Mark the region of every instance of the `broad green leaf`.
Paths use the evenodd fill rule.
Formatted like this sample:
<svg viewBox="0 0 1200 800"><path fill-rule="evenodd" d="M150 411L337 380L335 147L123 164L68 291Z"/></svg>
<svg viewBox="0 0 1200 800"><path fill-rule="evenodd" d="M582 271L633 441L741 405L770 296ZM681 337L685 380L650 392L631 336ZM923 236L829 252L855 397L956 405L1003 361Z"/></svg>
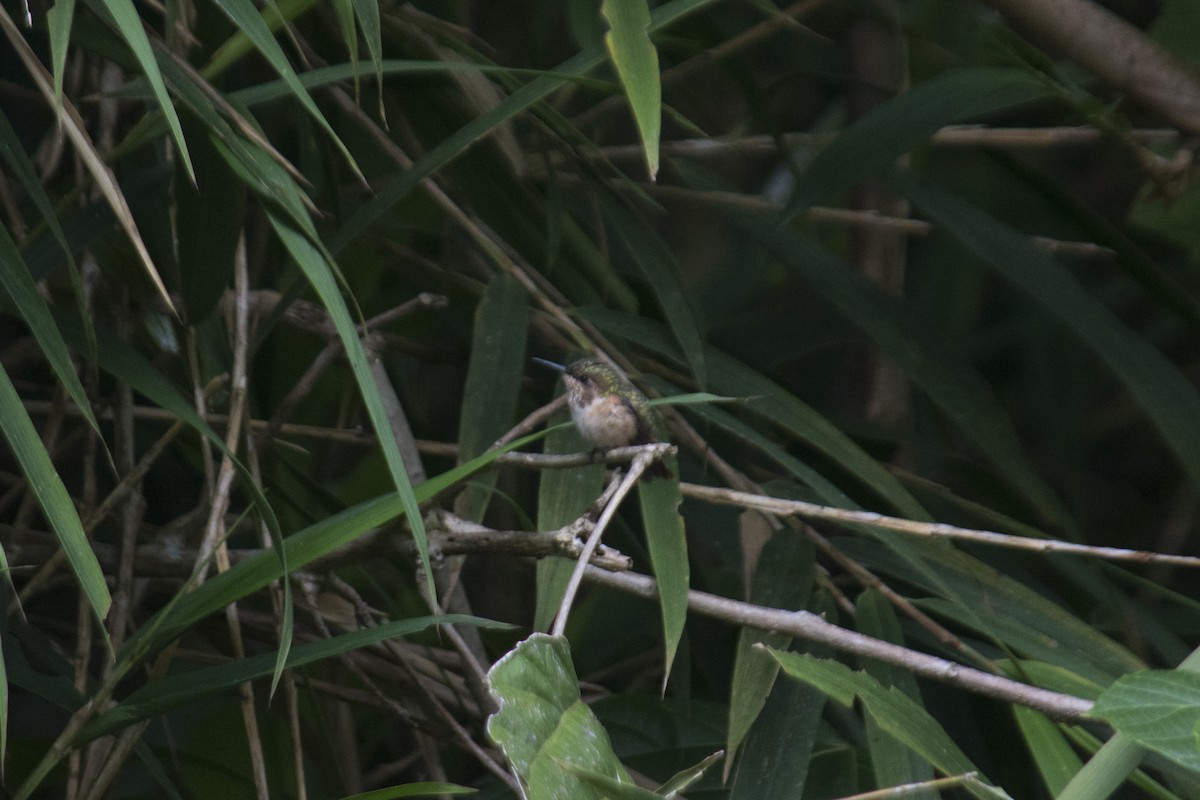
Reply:
<svg viewBox="0 0 1200 800"><path fill-rule="evenodd" d="M651 16L646 0L603 0L602 13L611 28L605 35L605 41L611 60L624 87L642 140L650 180L654 181L658 172L661 125L661 90L657 51L649 35Z"/></svg>
<svg viewBox="0 0 1200 800"><path fill-rule="evenodd" d="M266 653L218 665L181 671L136 690L109 709L86 724L79 732L75 740L77 744L117 731L133 723L160 715L172 709L197 702L256 679L272 675L275 668L275 653ZM427 616L393 621L292 648L284 668L296 668L393 638L420 632L432 626L446 624L506 627L500 623L463 615L449 615L436 617Z"/></svg>
<svg viewBox="0 0 1200 800"><path fill-rule="evenodd" d="M76 372L66 345L46 304L6 228L0 227L0 286L11 301L13 310L29 327L42 353L71 398L91 427L99 433L99 426L92 412L90 402Z"/></svg>
<svg viewBox="0 0 1200 800"><path fill-rule="evenodd" d="M140 65L150 85L159 107L166 120L188 175L194 182L195 173L179 119L165 85L149 39L143 27L143 22L131 0L98 0L93 6L105 9ZM56 96L61 102L61 84L56 80Z"/></svg>
<svg viewBox="0 0 1200 800"><path fill-rule="evenodd" d="M1144 746L1195 772L1200 771L1200 673L1184 670L1153 670L1122 676L1101 694L1090 714L1106 721L1119 731Z"/></svg>
<svg viewBox="0 0 1200 800"><path fill-rule="evenodd" d="M776 680L778 664L756 644L764 644L775 649L786 649L792 640L789 636L744 627L740 630L731 683L726 750L731 760L758 718ZM750 601L756 605L787 610L801 610L808 604L814 578L815 552L808 540L792 531L776 529L761 550L749 589Z"/></svg>
<svg viewBox="0 0 1200 800"><path fill-rule="evenodd" d="M660 800L662 796L658 793L642 788L636 784L618 780L600 772L568 763L563 763L562 768L578 779L585 785L600 793L600 797L610 800Z"/></svg>
<svg viewBox="0 0 1200 800"><path fill-rule="evenodd" d="M792 680L776 680L765 705L745 740L731 775L729 800L759 800L764 797L779 800L802 800L813 760L826 699L817 689Z"/></svg>
<svg viewBox="0 0 1200 800"><path fill-rule="evenodd" d="M1200 427L1195 424L1200 412L1200 393L1166 357L1123 323L1049 253L1033 245L1029 238L958 197L916 180L904 179L899 184L905 195L930 216L937 225L979 259L1000 273L1089 348L1120 380L1173 451L1195 486L1200 486Z"/></svg>
<svg viewBox="0 0 1200 800"><path fill-rule="evenodd" d="M362 174L354 158L301 83L263 17L249 0L216 0L217 4L243 33L250 38L256 48L287 84L301 105L326 132L356 175L362 178Z"/></svg>
<svg viewBox="0 0 1200 800"><path fill-rule="evenodd" d="M570 771L569 767L589 769L628 785L634 783L614 754L607 734L589 707L582 701L568 643L565 638L535 633L504 656L488 672L488 684L500 708L488 719L487 732L503 751L529 797L546 798L559 797L577 800L602 800L607 794Z"/></svg>
<svg viewBox="0 0 1200 800"><path fill-rule="evenodd" d="M361 205L331 241L331 249L336 253L381 218L425 178L447 164L495 128L540 101L565 84L562 78L540 77L513 92L510 96L448 137L415 163L412 168L378 189L373 199ZM654 34L699 9L711 4L716 0L670 0L652 13L648 34ZM583 76L604 62L604 50L598 45L582 51L557 67L554 72Z"/></svg>
<svg viewBox="0 0 1200 800"><path fill-rule="evenodd" d="M1008 68L977 67L948 71L876 106L840 133L837 138L815 157L801 176L783 216L789 220L809 207L869 176L887 170L896 160L946 125L962 122L1045 98L1052 93L1049 84L1025 71Z"/></svg>
<svg viewBox="0 0 1200 800"><path fill-rule="evenodd" d="M875 782L880 786L902 785L931 780L934 776L931 767L915 753L882 730L874 715L869 715L866 720L868 745ZM856 628L862 633L876 639L901 645L905 644L903 632L893 606L881 593L869 589L859 597L855 617ZM901 667L875 660L863 659L861 664L864 671L873 677L884 687L893 687L902 692L920 707L925 708L915 676ZM913 800L937 800L937 793L931 791L913 794Z"/></svg>
<svg viewBox="0 0 1200 800"><path fill-rule="evenodd" d="M6 371L0 365L0 429L19 465L29 487L33 492L58 539L86 598L97 619L103 623L111 605L111 599L102 570L91 548L70 496L42 443ZM102 623L100 629L107 645L112 648Z"/></svg>
<svg viewBox="0 0 1200 800"><path fill-rule="evenodd" d="M812 686L843 706L850 706L857 700L861 701L864 711L875 719L881 730L894 737L944 774L953 775L979 771L942 727L930 714L895 687L885 688L865 672L854 672L841 663L796 653L768 650L788 675ZM986 798L1009 797L1006 793L990 786L971 790L977 797Z"/></svg>
<svg viewBox="0 0 1200 800"><path fill-rule="evenodd" d="M688 592L690 587L690 569L684 521L678 510L682 498L678 479L672 478L660 478L656 480L641 480L638 487L639 500L646 539L655 578L663 624L665 659L662 688L664 693L686 621ZM673 475L678 475L678 465L673 457L667 457L663 462Z"/></svg>
<svg viewBox="0 0 1200 800"><path fill-rule="evenodd" d="M459 462L477 457L514 425L522 378L525 371L525 351L528 327L528 306L526 292L519 282L507 274L499 274L490 281L476 309L471 350L464 390L459 423ZM487 507L497 476L493 473L483 477L466 491L465 510L458 513L465 518L480 522Z"/></svg>

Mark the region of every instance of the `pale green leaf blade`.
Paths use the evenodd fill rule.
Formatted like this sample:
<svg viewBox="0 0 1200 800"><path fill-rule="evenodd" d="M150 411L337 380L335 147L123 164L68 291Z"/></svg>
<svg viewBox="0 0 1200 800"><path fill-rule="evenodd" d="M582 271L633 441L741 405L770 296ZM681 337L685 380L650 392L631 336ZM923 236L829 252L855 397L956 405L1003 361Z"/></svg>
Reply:
<svg viewBox="0 0 1200 800"><path fill-rule="evenodd" d="M568 642L565 638L535 633L499 660L488 672L488 684L499 705L499 710L488 719L487 733L499 745L530 797L569 797L575 800L603 800L606 794L563 767L572 766L593 770L622 783L633 785L630 777L613 752L608 735L588 706L582 702Z"/></svg>
<svg viewBox="0 0 1200 800"><path fill-rule="evenodd" d="M641 139L651 181L655 181L659 166L659 146L661 131L661 88L657 50L649 37L650 13L646 0L603 0L602 13L611 28L605 35L605 44L628 98Z"/></svg>
<svg viewBox="0 0 1200 800"><path fill-rule="evenodd" d="M682 499L678 480L661 478L656 480L642 480L638 486L640 508L651 562L655 576L663 624L665 659L662 688L664 693L687 618L687 598L690 585L690 570L684 521L678 510ZM678 475L678 465L673 457L667 457L663 462L673 475Z"/></svg>
<svg viewBox="0 0 1200 800"><path fill-rule="evenodd" d="M1184 670L1153 670L1122 676L1101 694L1092 710L1091 715L1104 720L1140 744L1195 772L1200 772L1200 744L1197 739L1197 732L1200 728L1200 673Z"/></svg>
<svg viewBox="0 0 1200 800"><path fill-rule="evenodd" d="M1025 71L1009 68L977 67L948 71L876 106L840 133L836 139L817 155L801 176L785 211L785 218L790 219L811 206L871 175L887 170L899 156L906 153L943 127L1045 98L1052 90L1047 83Z"/></svg>
<svg viewBox="0 0 1200 800"><path fill-rule="evenodd" d="M38 500L46 518L52 527L95 616L103 624L112 602L102 570L91 548L71 498L41 441L6 371L0 364L0 430L12 451L30 488Z"/></svg>

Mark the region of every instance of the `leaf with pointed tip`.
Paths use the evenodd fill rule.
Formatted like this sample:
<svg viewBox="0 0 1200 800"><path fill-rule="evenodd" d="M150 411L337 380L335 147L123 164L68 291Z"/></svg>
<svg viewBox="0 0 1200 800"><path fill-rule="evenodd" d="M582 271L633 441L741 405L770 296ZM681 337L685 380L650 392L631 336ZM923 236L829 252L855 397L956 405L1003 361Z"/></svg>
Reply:
<svg viewBox="0 0 1200 800"><path fill-rule="evenodd" d="M655 181L659 166L659 144L661 129L661 87L657 51L649 35L650 13L646 0L603 0L602 14L611 28L605 35L605 44L623 86L641 137L650 180Z"/></svg>
<svg viewBox="0 0 1200 800"><path fill-rule="evenodd" d="M95 616L103 623L112 603L102 570L91 548L71 498L34 427L6 371L0 364L0 429L19 465L29 487L33 492L57 537ZM100 630L108 647L113 647L102 624Z"/></svg>
<svg viewBox="0 0 1200 800"><path fill-rule="evenodd" d="M687 602L690 585L690 570L684 521L678 510L682 498L678 478L640 481L638 489L641 514L658 593L663 624L665 659L662 687L664 694L687 617ZM678 465L674 457L666 457L662 462L674 475L678 475Z"/></svg>

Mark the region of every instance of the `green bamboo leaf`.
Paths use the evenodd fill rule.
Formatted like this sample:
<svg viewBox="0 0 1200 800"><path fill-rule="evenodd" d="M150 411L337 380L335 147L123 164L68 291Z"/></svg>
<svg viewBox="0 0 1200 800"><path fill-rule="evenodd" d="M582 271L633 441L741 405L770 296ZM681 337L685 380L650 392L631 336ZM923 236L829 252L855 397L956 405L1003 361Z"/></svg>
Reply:
<svg viewBox="0 0 1200 800"><path fill-rule="evenodd" d="M160 109L168 125L190 179L195 181L195 173L179 119L167 90L152 48L141 19L131 0L98 0L98 4L105 9L137 60L150 85ZM61 100L61 86L56 77L56 95ZM62 71L56 71L56 76Z"/></svg>
<svg viewBox="0 0 1200 800"><path fill-rule="evenodd" d="M288 574L289 570L283 536L275 513L252 474L228 448L223 438L216 433L191 405L159 371L138 352L108 332L98 329L96 333L101 367L161 408L166 410L202 435L222 454L230 458L243 488L249 495L268 530L273 546L264 551L264 555L275 561L282 575ZM277 666L285 660L292 641L293 606L290 582L283 581L283 615ZM82 340L82 323L63 317L59 321L59 327L68 339ZM122 653L137 653L139 658L149 650L132 650L129 643L139 638L135 636L125 644ZM280 666L275 679L282 673Z"/></svg>
<svg viewBox="0 0 1200 800"><path fill-rule="evenodd" d="M900 189L938 225L975 256L1012 282L1053 318L1060 322L1098 357L1125 386L1178 459L1195 486L1200 486L1200 427L1195 423L1200 416L1200 393L1161 352L1131 330L1074 278L1051 254L1034 246L1028 237L1002 223L960 198L927 184L906 178L900 181Z"/></svg>
<svg viewBox="0 0 1200 800"><path fill-rule="evenodd" d="M765 632L744 627L740 630L731 683L726 748L730 761L757 720L776 681L778 666L757 644L764 644L775 649L787 649L792 638L783 634ZM808 604L814 578L815 552L808 540L790 531L775 530L760 552L750 587L749 597L752 603L766 607L790 610L801 610Z"/></svg>
<svg viewBox="0 0 1200 800"><path fill-rule="evenodd" d="M611 28L605 35L605 44L627 95L641 139L651 181L655 181L659 165L659 145L661 129L661 89L657 51L648 33L651 22L650 10L645 0L603 0L602 13Z"/></svg>
<svg viewBox="0 0 1200 800"><path fill-rule="evenodd" d="M555 530L578 519L602 493L605 477L605 466L602 462L584 466L559 470L542 470L539 477L537 525L539 530ZM560 558L538 559L536 567L537 594L533 626L534 630L546 632L550 627L560 607L564 592L574 567L574 561ZM559 412L550 422L566 423L551 428L544 445L544 453L576 453L586 451L590 446L578 433L565 412ZM561 381L556 381L556 390L561 393Z"/></svg>
<svg viewBox="0 0 1200 800"><path fill-rule="evenodd" d="M781 229L771 220L759 214L734 213L732 219L796 273L857 328L867 335L883 356L900 367L962 435L1037 512L1051 527L1070 531L1075 524L1054 491L1028 461L1011 422L986 383L906 314L901 304L808 236Z"/></svg>
<svg viewBox="0 0 1200 800"><path fill-rule="evenodd" d="M0 637L0 779L5 778L3 765L7 763L8 726L9 698L9 678L4 651L4 637ZM7 559L2 547L0 547L0 567L6 574L6 581L13 589ZM15 590L12 596L16 596Z"/></svg>
<svg viewBox="0 0 1200 800"><path fill-rule="evenodd" d="M103 624L111 605L111 599L103 573L89 543L71 498L42 443L6 371L0 364L0 432L8 442L29 487L33 491L65 554L95 616ZM100 629L107 645L112 650L106 629L101 623Z"/></svg>
<svg viewBox="0 0 1200 800"><path fill-rule="evenodd" d="M488 672L488 684L499 705L499 710L488 718L487 733L501 748L529 797L544 798L559 797L577 800L602 800L608 795L570 771L572 766L595 771L623 784L634 784L613 752L608 736L588 705L582 702L568 642L565 638L535 633L504 656Z"/></svg>
<svg viewBox="0 0 1200 800"><path fill-rule="evenodd" d="M930 765L911 750L886 733L872 714L866 720L868 749L876 785L885 786L900 785L932 780L935 776ZM881 593L868 589L858 600L855 617L856 628L862 633L876 639L901 645L905 644L903 632L893 606ZM920 707L924 708L916 678L912 673L897 666L865 658L862 665L865 672L873 677L884 687L895 687ZM912 795L915 800L937 800L937 792L930 791Z"/></svg>
<svg viewBox="0 0 1200 800"><path fill-rule="evenodd" d="M284 563L292 570L298 569L365 534L407 513L407 503L395 492L377 497L325 518L287 537L279 554L265 550L236 564L227 571L211 578L198 588L182 596L171 606L162 610L143 626L122 648L119 658L141 653L154 652L200 620L261 589L284 576ZM424 482L415 489L417 503L425 502L490 465L502 454L525 446L542 438L546 432L539 432L514 441Z"/></svg>
<svg viewBox="0 0 1200 800"><path fill-rule="evenodd" d="M452 161L470 146L503 123L542 100L566 83L563 79L555 77L539 77L518 89L486 113L476 118L447 138L415 163L412 167L379 189L371 200L360 206L331 241L331 250L336 253L385 215L426 177ZM654 34L699 9L711 4L716 0L670 0L652 13L648 34ZM598 45L586 49L557 67L553 72L571 75L584 75L599 66L605 58L603 49Z"/></svg>
<svg viewBox="0 0 1200 800"><path fill-rule="evenodd" d="M764 798L796 799L803 798L811 763L819 753L814 752L826 702L825 696L812 687L790 680L777 680L768 696L764 707L750 731L731 775L729 800L760 800Z"/></svg>
<svg viewBox="0 0 1200 800"><path fill-rule="evenodd" d="M912 750L944 774L951 775L975 772L984 775L967 757L936 720L923 708L895 687L885 688L866 672L854 672L839 662L817 658L804 654L769 650L770 655L776 659L787 674L816 688L841 705L849 707L857 700L861 702L866 713L874 717L882 730ZM1008 794L995 787L970 787L972 793L981 798L1008 798Z"/></svg>
<svg viewBox="0 0 1200 800"><path fill-rule="evenodd" d="M638 488L641 513L651 562L655 576L663 625L665 656L662 690L664 694L686 621L688 592L690 587L690 571L684 521L678 510L682 498L678 479L641 480ZM672 456L662 461L673 475L678 475L678 465Z"/></svg>
<svg viewBox="0 0 1200 800"><path fill-rule="evenodd" d="M51 50L51 62L54 88L55 108L61 108L62 100L63 79L65 70L65 62L74 15L75 0L59 0L46 12L46 21Z"/></svg>
<svg viewBox="0 0 1200 800"><path fill-rule="evenodd" d="M1042 79L1015 68L962 68L945 72L875 107L840 133L836 139L817 155L801 176L783 216L788 221L809 207L869 176L889 169L898 157L912 149L944 126L965 121L1045 98L1051 94L1051 86Z"/></svg>
<svg viewBox="0 0 1200 800"><path fill-rule="evenodd" d="M685 355L698 384L703 388L707 386L708 377L705 359L705 338L697 309L681 279L673 254L660 236L625 208L603 195L600 199L614 244L619 245L620 260L633 264L652 288L675 338Z"/></svg>
<svg viewBox="0 0 1200 800"><path fill-rule="evenodd" d="M293 95L327 134L356 175L365 181L356 161L301 83L263 17L248 0L216 0L217 4L243 33L250 38L256 48L288 85Z"/></svg>
<svg viewBox="0 0 1200 800"><path fill-rule="evenodd" d="M272 675L275 668L275 654L267 653L210 667L186 670L137 689L114 706L90 721L80 730L74 741L76 745L119 730L139 721L158 716L170 710L193 703L259 678ZM410 635L441 624L472 625L488 628L506 628L504 624L466 615L449 615L440 617L425 616L394 621L336 636L293 648L286 661L285 668L296 668L393 638Z"/></svg>
<svg viewBox="0 0 1200 800"><path fill-rule="evenodd" d="M353 5L367 48L375 74L379 115L382 120L385 116L383 100L383 54L382 33L379 6L377 0L352 0ZM353 39L353 29L350 35ZM356 51L356 42L353 46Z"/></svg>
<svg viewBox="0 0 1200 800"><path fill-rule="evenodd" d="M334 0L331 4L335 13L343 40L347 48L350 64L353 68L353 80L356 100L359 96L360 86L360 75L358 69L358 38L354 15L354 6L351 0ZM305 88L310 88L306 84Z"/></svg>
<svg viewBox="0 0 1200 800"><path fill-rule="evenodd" d="M99 434L99 426L92 412L90 401L76 372L66 345L45 301L40 293L16 246L5 228L0 227L0 285L11 301L16 314L25 321L48 363L90 426Z"/></svg>
<svg viewBox="0 0 1200 800"><path fill-rule="evenodd" d="M476 310L470 359L464 388L459 427L459 462L476 457L487 449L514 424L524 370L528 314L527 295L520 283L507 274L500 274L490 281ZM466 491L464 518L480 522L487 507L497 476L493 473L483 477Z"/></svg>
<svg viewBox="0 0 1200 800"><path fill-rule="evenodd" d="M1030 753L1049 795L1057 797L1082 766L1081 760L1057 724L1039 712L1015 705L1014 713L1027 749Z"/></svg>
<svg viewBox="0 0 1200 800"><path fill-rule="evenodd" d="M1129 650L1037 592L970 556L950 547L922 549L927 563L918 571L913 571L911 563L898 561L869 543L859 540L838 540L838 547L873 570L879 570L952 600L930 599L918 601L922 608L967 626L1030 658L1062 666L1089 680L1106 685L1119 675L1144 668L1144 664Z"/></svg>
<svg viewBox="0 0 1200 800"><path fill-rule="evenodd" d="M412 484L409 478L399 446L391 432L389 417L354 322L335 278L336 266L326 250L314 243L310 236L295 227L293 221L270 209L267 216L277 235L318 294L338 333L365 406L386 460L392 480L399 493L425 575L426 587L430 597L436 597L427 536Z"/></svg>

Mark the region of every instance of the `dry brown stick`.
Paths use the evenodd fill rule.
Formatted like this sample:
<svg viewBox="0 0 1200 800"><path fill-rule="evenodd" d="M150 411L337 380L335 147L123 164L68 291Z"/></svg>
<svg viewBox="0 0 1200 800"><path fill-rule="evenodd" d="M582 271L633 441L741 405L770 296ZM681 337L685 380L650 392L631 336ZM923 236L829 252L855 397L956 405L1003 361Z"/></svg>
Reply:
<svg viewBox="0 0 1200 800"><path fill-rule="evenodd" d="M1194 133L1200 132L1200 80L1192 68L1171 54L1132 25L1097 3L1080 0L986 0L1021 30L1032 32L1043 46L1062 52L1105 81L1127 93L1140 103L1158 113L1175 125Z"/></svg>
<svg viewBox="0 0 1200 800"><path fill-rule="evenodd" d="M839 627L810 612L771 609L690 589L688 596L688 606L691 611L731 623L784 634L829 646L837 650L878 660L904 668L922 676L986 696L1032 708L1062 721L1081 722L1093 705L1089 700L1039 688ZM653 578L635 573L610 573L588 567L585 574L590 581L649 599L658 596Z"/></svg>

